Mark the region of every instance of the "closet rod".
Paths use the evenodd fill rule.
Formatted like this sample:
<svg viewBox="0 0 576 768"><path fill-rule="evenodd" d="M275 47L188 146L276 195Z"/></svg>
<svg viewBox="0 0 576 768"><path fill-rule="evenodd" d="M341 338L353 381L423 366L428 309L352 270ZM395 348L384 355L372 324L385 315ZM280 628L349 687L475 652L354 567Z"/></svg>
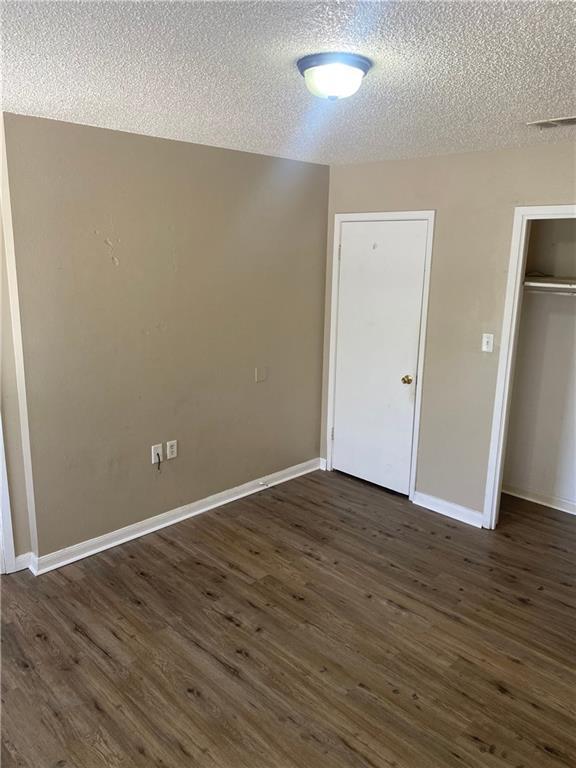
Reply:
<svg viewBox="0 0 576 768"><path fill-rule="evenodd" d="M533 292L570 295L576 294L576 277L562 277L546 276L526 275L524 282L524 289L529 292Z"/></svg>
<svg viewBox="0 0 576 768"><path fill-rule="evenodd" d="M525 287L525 293L533 293L547 295L557 295L572 296L576 296L576 289L558 290L548 290L540 288Z"/></svg>

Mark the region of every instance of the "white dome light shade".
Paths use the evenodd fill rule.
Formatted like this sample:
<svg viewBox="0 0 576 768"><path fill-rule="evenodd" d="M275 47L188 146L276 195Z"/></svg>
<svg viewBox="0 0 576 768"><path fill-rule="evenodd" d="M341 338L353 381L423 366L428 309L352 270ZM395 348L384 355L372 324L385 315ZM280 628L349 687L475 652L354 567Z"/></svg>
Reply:
<svg viewBox="0 0 576 768"><path fill-rule="evenodd" d="M309 68L304 73L305 82L308 89L313 95L323 98L332 99L339 99L351 96L359 89L364 75L362 71L346 64L332 63Z"/></svg>
<svg viewBox="0 0 576 768"><path fill-rule="evenodd" d="M364 76L372 66L372 62L365 57L356 54L342 53L320 53L303 57L297 63L298 69L304 77L307 88L313 95L330 100L336 100L348 97L356 93L360 86Z"/></svg>

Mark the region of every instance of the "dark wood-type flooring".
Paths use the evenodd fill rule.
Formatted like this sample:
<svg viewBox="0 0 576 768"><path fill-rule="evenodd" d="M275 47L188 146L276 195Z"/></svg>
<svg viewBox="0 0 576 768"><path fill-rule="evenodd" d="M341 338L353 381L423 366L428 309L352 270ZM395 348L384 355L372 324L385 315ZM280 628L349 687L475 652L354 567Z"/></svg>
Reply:
<svg viewBox="0 0 576 768"><path fill-rule="evenodd" d="M576 518L508 497L498 531L480 531L409 504L406 500L342 475L318 472L273 488L40 577L23 572L2 579L2 768L133 768L137 767L260 768L551 768L576 765L576 705L574 581Z"/></svg>

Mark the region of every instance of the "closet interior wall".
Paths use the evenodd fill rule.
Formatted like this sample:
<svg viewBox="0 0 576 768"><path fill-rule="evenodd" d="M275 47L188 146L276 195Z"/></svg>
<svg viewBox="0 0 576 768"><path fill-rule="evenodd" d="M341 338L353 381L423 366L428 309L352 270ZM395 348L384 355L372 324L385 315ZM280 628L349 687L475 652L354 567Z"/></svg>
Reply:
<svg viewBox="0 0 576 768"><path fill-rule="evenodd" d="M551 292L525 289L522 302L504 476L503 491L576 515L576 293L561 290ZM539 220L532 223L528 248L526 268L527 281L533 275L550 275L554 278L576 278L576 219Z"/></svg>

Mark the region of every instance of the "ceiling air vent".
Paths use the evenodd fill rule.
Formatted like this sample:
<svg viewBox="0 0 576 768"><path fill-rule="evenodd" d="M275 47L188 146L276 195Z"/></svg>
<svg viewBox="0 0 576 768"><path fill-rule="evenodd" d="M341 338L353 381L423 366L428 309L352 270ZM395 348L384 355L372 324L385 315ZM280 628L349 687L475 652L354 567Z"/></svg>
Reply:
<svg viewBox="0 0 576 768"><path fill-rule="evenodd" d="M569 116L565 117L561 117L530 122L526 123L527 126L541 128L539 129L553 128L561 126L571 126L576 125L576 116Z"/></svg>

